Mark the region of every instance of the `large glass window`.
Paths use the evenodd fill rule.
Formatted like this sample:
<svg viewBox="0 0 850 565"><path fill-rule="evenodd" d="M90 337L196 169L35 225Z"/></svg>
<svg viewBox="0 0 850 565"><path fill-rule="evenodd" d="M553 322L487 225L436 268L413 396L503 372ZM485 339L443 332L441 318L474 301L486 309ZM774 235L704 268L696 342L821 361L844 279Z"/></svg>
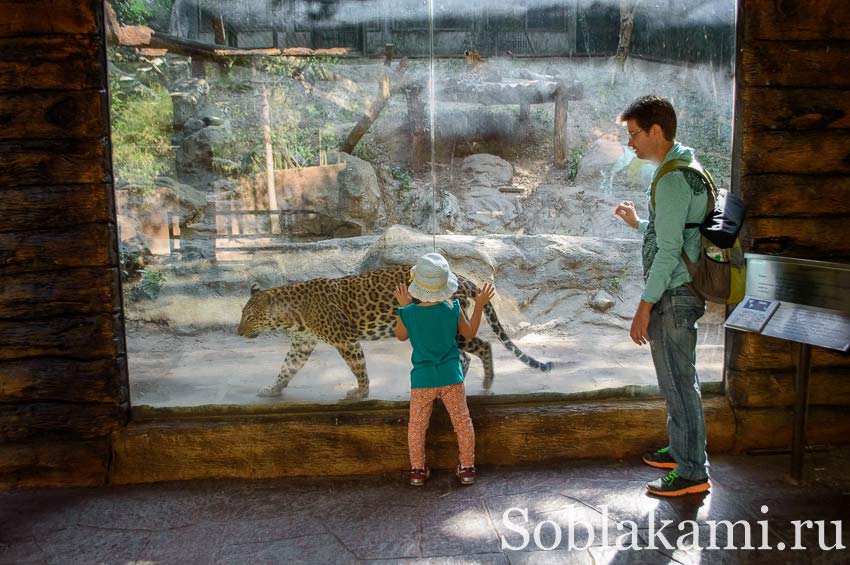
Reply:
<svg viewBox="0 0 850 565"><path fill-rule="evenodd" d="M379 277L369 287L344 287L320 281L413 264L420 255L435 249L446 256L457 273L477 284L493 282L498 290L493 305L502 330L483 323L479 336L492 344L494 382L486 382L484 362L472 355L467 382L468 394L618 394L651 391L656 382L648 348L634 346L627 334L642 289L641 236L612 215L617 202L634 200L642 217L647 215L646 191L655 166L636 157L616 116L636 97L651 92L671 98L679 116L677 139L692 147L722 187L730 187L734 58L734 2L656 4L639 2L534 1L482 3L294 0L249 2L122 0L113 3L120 25L153 27L151 44L113 45L109 49L112 131L132 404L166 406L332 403L355 397L361 346L372 399L399 401L409 396L410 345L392 339L370 340L371 334L386 334L381 321L394 306ZM703 382L721 381L723 357L722 308L712 308L700 322L698 368ZM555 365L548 373L530 366L501 343L507 338L528 357ZM249 321L242 318L254 285L264 295ZM257 396L261 387L279 396Z"/></svg>

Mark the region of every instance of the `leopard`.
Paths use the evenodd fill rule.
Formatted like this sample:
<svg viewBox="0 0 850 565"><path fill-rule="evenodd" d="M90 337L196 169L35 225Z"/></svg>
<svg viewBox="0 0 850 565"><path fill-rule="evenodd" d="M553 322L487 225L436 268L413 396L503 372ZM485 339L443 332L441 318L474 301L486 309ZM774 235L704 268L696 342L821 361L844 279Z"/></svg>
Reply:
<svg viewBox="0 0 850 565"><path fill-rule="evenodd" d="M264 333L283 331L290 336L290 346L275 382L260 389L258 395L264 397L280 397L290 382L303 367L320 341L327 343L338 351L356 378L357 386L346 393L346 400L360 400L368 397L370 384L361 341L395 338L394 328L398 319L397 305L393 292L399 283L409 283L411 272L410 265L370 270L360 274L333 278L316 278L263 290L255 283L251 285L251 295L243 308L238 330L240 336L251 339ZM456 338L461 354L461 363L464 377L469 369L470 353L481 359L484 369L483 390L490 391L494 378L492 347L490 343L478 337L468 340L458 333ZM528 367L546 372L552 370L554 363L539 361L521 351L508 336L491 303L483 308L484 316L501 343ZM467 314L478 289L474 282L458 274L458 289L453 295Z"/></svg>

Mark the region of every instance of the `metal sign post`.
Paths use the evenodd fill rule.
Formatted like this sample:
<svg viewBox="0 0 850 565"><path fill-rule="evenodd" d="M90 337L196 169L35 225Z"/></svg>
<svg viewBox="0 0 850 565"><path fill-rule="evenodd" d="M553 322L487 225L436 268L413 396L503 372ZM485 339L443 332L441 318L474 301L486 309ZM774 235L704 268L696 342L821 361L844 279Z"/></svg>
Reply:
<svg viewBox="0 0 850 565"><path fill-rule="evenodd" d="M792 443L791 480L797 484L802 484L809 392L808 388L811 360L811 345L847 352L850 346L850 265L844 264L753 254L746 254L747 270L747 296L735 309L726 321L726 327L756 333L799 343L796 360L794 416Z"/></svg>

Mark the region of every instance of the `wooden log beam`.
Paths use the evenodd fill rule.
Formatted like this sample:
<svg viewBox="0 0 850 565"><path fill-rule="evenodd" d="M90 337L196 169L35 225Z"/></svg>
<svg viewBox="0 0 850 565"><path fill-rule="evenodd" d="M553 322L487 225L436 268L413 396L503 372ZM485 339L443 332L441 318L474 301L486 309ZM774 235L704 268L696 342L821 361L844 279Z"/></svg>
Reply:
<svg viewBox="0 0 850 565"><path fill-rule="evenodd" d="M67 183L69 178L79 183L97 183L112 182L109 176L108 155L106 149L106 140L76 139L63 139L61 140L29 140L0 142L0 160L5 164L0 170L0 184L9 187Z"/></svg>
<svg viewBox="0 0 850 565"><path fill-rule="evenodd" d="M746 220L742 232L744 245L751 253L776 254L807 259L834 260L840 261L850 258L850 240L847 236L847 219L839 217L814 218L750 218Z"/></svg>
<svg viewBox="0 0 850 565"><path fill-rule="evenodd" d="M761 41L755 40L748 42L742 54L743 79L746 86L817 88L850 88L850 73L845 72L850 66L850 42L782 41Z"/></svg>
<svg viewBox="0 0 850 565"><path fill-rule="evenodd" d="M0 94L0 122L3 126L0 130L0 141L31 138L44 139L60 139L69 137L69 132L74 132L75 137L99 138L108 135L107 104L106 92L81 91L83 92L44 92L20 94Z"/></svg>
<svg viewBox="0 0 850 565"><path fill-rule="evenodd" d="M0 38L0 92L6 92L26 90L56 90L67 91L106 88L105 77L98 60L90 54L96 53L102 44L97 37L87 36L77 36L70 42L67 37L57 36L34 36L28 37Z"/></svg>
<svg viewBox="0 0 850 565"><path fill-rule="evenodd" d="M0 36L16 36L40 34L91 34L97 29L97 13L99 1L95 0L78 0L71 2L57 2L53 0L34 0L23 2L19 1L1 0L0 5Z"/></svg>
<svg viewBox="0 0 850 565"><path fill-rule="evenodd" d="M793 368L782 372L749 370L744 372L731 370L727 374L727 391L730 401L735 408L742 407L746 408L780 406L785 407L793 407L795 398L795 373ZM850 367L838 369L814 370L810 373L809 405L850 406Z"/></svg>
<svg viewBox="0 0 850 565"><path fill-rule="evenodd" d="M134 422L115 432L113 483L129 483L221 477L263 478L267 477L363 474L395 471L409 466L406 437L407 408L347 411L335 407L327 412L254 416L250 418L230 417L168 421ZM570 458L598 457L601 452L612 458L638 455L641 451L666 442L666 409L662 399L655 400L506 405L477 405L472 402L470 408L477 435L476 462L483 464L526 464ZM705 397L709 449L718 453L732 448L734 439L734 418L725 397ZM438 468L454 468L458 447L448 417L437 410L429 430L429 461Z"/></svg>
<svg viewBox="0 0 850 565"><path fill-rule="evenodd" d="M215 62L223 63L232 58L247 57L268 57L275 56L298 57L340 57L348 54L348 48L336 48L312 49L300 47L286 48L263 48L249 49L229 47L222 45L211 45L201 42L182 38L158 32L145 26L122 26L116 35L120 45L142 49L163 49L174 54Z"/></svg>
<svg viewBox="0 0 850 565"><path fill-rule="evenodd" d="M10 361L0 361L0 403L49 401L75 403L126 403L130 399L126 384L122 385L120 379L116 378L122 371L123 358L101 359L90 361L81 361L57 357L37 357Z"/></svg>
<svg viewBox="0 0 850 565"><path fill-rule="evenodd" d="M112 310L109 306L119 294L119 276L118 269L104 267L30 273L23 273L12 275L0 274L0 319L28 321L33 318L44 318L52 316L97 314Z"/></svg>
<svg viewBox="0 0 850 565"><path fill-rule="evenodd" d="M364 135L379 116L393 92L403 88L404 87L400 84L408 65L407 60L403 59L391 76L385 75L379 79L377 96L361 118L351 131L345 140L340 146L339 151L351 154L354 149Z"/></svg>
<svg viewBox="0 0 850 565"><path fill-rule="evenodd" d="M833 173L850 174L850 130L830 130L796 131L758 131L750 130L743 133L742 144L744 160L740 169L743 175L765 173L804 174L828 174Z"/></svg>
<svg viewBox="0 0 850 565"><path fill-rule="evenodd" d="M29 403L0 404L0 444L7 442L19 442L35 438L49 440L88 440L107 436L118 427L122 419L119 407L112 403L90 403L86 404L45 402L27 402Z"/></svg>
<svg viewBox="0 0 850 565"><path fill-rule="evenodd" d="M786 88L752 87L743 90L742 99L745 107L758 108L758 111L746 112L743 117L744 127L756 130L803 130L850 129L850 91L844 90L801 88Z"/></svg>
<svg viewBox="0 0 850 565"><path fill-rule="evenodd" d="M24 443L0 444L0 488L29 488L55 486L101 486L107 481L110 446L108 438L95 440L70 442L62 441L31 441Z"/></svg>
<svg viewBox="0 0 850 565"><path fill-rule="evenodd" d="M37 186L14 188L0 187L0 217L4 218L0 226L0 233L32 231L47 226L58 229L93 223L104 223L113 221L113 198L111 185L103 184L85 185Z"/></svg>
<svg viewBox="0 0 850 565"><path fill-rule="evenodd" d="M746 37L750 39L769 40L850 40L850 28L846 24L850 15L850 5L844 0L819 0L815 2L799 2L791 1L779 3L774 0L747 0L746 13L744 20Z"/></svg>
<svg viewBox="0 0 850 565"><path fill-rule="evenodd" d="M111 359L124 355L124 343L120 329L122 320L120 315L101 314L90 316L71 316L32 320L24 325L17 321L0 320L0 360L24 359L42 356L82 360Z"/></svg>
<svg viewBox="0 0 850 565"><path fill-rule="evenodd" d="M752 449L777 448L790 448L793 419L793 409L784 407L773 407L752 409L736 408L735 413L737 428L734 451L743 452ZM807 433L807 441L811 444L845 444L850 436L850 421L847 417L847 408L843 406L811 406L809 410Z"/></svg>
<svg viewBox="0 0 850 565"><path fill-rule="evenodd" d="M735 332L732 343L728 346L732 352L729 361L729 368L738 371L791 371L796 365L796 347L785 340L752 333ZM813 347L811 365L814 370L827 370L831 368L843 369L850 368L850 356L841 352L820 347Z"/></svg>
<svg viewBox="0 0 850 565"><path fill-rule="evenodd" d="M842 175L802 175L780 174L757 174L743 176L740 185L740 194L748 205L748 214L749 218L766 216L775 217L807 217L850 216L850 176Z"/></svg>
<svg viewBox="0 0 850 565"><path fill-rule="evenodd" d="M42 271L58 270L81 267L110 267L118 263L115 225L99 224L86 224L63 229L8 233L0 233L0 265L5 275ZM42 226L32 226L33 231Z"/></svg>

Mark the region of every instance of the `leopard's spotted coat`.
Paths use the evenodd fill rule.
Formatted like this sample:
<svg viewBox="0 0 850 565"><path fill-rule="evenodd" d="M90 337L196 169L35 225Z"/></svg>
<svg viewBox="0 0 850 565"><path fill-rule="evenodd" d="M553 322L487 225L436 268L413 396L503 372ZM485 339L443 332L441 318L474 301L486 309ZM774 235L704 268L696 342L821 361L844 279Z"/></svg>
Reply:
<svg viewBox="0 0 850 565"><path fill-rule="evenodd" d="M411 267L404 266L369 271L362 274L333 279L319 278L264 290L252 286L252 295L243 310L238 332L242 337L253 338L266 331L283 330L290 334L291 345L275 383L260 390L260 395L278 396L306 362L319 340L327 342L337 349L356 377L358 387L347 394L349 398L366 398L369 392L369 380L360 341L395 337L394 328L398 315L393 290L400 283L407 283ZM490 343L478 338L467 340L457 334L464 374L470 362L467 352L478 356L483 362L485 391L491 387L494 375ZM552 363L542 363L523 353L510 339L501 325L491 304L484 307L484 316L504 346L530 367L544 371L552 369ZM464 309L469 306L477 288L471 281L458 275L459 287L453 298L458 299Z"/></svg>

